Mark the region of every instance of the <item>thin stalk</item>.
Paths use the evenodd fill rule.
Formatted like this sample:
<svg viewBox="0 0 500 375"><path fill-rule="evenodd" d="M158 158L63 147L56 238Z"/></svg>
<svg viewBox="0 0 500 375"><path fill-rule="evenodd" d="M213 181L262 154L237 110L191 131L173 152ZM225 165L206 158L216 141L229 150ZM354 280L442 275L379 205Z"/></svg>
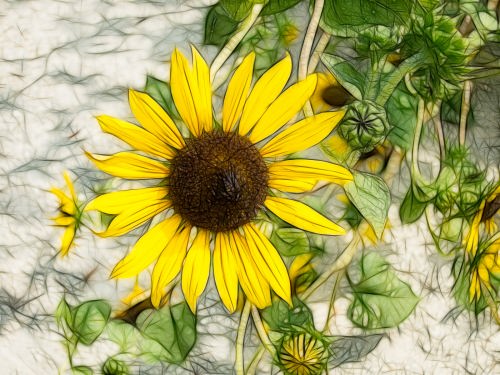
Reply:
<svg viewBox="0 0 500 375"><path fill-rule="evenodd" d="M332 265L303 293L302 297L305 301L308 298L323 284L335 273L345 268L350 264L356 253L360 239L359 235L356 233L354 233L354 237L342 253Z"/></svg>
<svg viewBox="0 0 500 375"><path fill-rule="evenodd" d="M211 81L213 82L216 75L219 70L245 36L256 21L264 5L263 3L261 4L255 4L252 9L250 14L246 19L242 21L238 30L237 31L226 44L216 57L211 65L210 72Z"/></svg>
<svg viewBox="0 0 500 375"><path fill-rule="evenodd" d="M418 106L417 119L414 136L412 148L412 152L411 171L412 176L419 181L422 181L422 177L419 169L418 162L418 152L420 139L423 126L423 121L425 109L425 105L424 101L421 97L419 100Z"/></svg>
<svg viewBox="0 0 500 375"><path fill-rule="evenodd" d="M445 150L445 140L443 128L441 120L439 116L434 116L432 115L434 107L435 108L439 108L440 106L440 102L436 102L438 103L432 104L433 108L432 107L430 116L432 119L438 140L439 145L440 157L440 166L442 166L443 160L444 160L446 151Z"/></svg>
<svg viewBox="0 0 500 375"><path fill-rule="evenodd" d="M255 375L258 365L266 352L266 350L264 346L260 345L254 355L254 356L251 361L246 372L246 375Z"/></svg>
<svg viewBox="0 0 500 375"><path fill-rule="evenodd" d="M330 40L331 36L332 35L326 32L323 32L320 38L317 43L313 53L312 54L309 64L308 69L308 74L313 73L316 69L319 63L321 56L323 53Z"/></svg>
<svg viewBox="0 0 500 375"><path fill-rule="evenodd" d="M254 306L253 305L251 311L253 320L258 333L260 339L265 348L270 354L274 356L275 352L275 349L268 336L264 326L263 325L258 309Z"/></svg>
<svg viewBox="0 0 500 375"><path fill-rule="evenodd" d="M470 108L470 102L472 87L472 83L469 79L464 82L463 94L462 97L460 117L459 130L459 143L461 146L465 145L467 119Z"/></svg>
<svg viewBox="0 0 500 375"><path fill-rule="evenodd" d="M329 329L331 319L335 313L335 310L334 305L338 289L339 284L340 286L340 281L342 277L345 273L343 272L337 275L333 289L331 295L327 317L325 324L323 328L323 334L327 334L326 335L330 333L330 327Z"/></svg>
<svg viewBox="0 0 500 375"><path fill-rule="evenodd" d="M237 375L244 375L244 340L249 317L251 308L251 303L247 300L243 308L240 318L240 320L237 332L236 345L236 351L235 366Z"/></svg>

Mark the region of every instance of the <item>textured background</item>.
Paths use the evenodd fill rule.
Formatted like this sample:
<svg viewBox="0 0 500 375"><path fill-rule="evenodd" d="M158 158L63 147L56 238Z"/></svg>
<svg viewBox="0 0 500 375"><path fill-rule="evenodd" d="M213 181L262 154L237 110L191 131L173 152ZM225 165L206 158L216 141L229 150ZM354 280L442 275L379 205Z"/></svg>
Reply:
<svg viewBox="0 0 500 375"><path fill-rule="evenodd" d="M2 374L51 374L67 370L66 356L51 316L64 292L72 299L106 298L116 305L130 285L107 280L110 269L123 254L125 244L134 239L124 239L119 243L94 238L86 233L68 258L61 260L56 255L61 231L51 226L50 218L55 212L58 203L48 190L52 186L62 186L62 170L84 171L91 166L83 156L83 149L106 152L116 148L117 141L99 131L94 116L104 113L125 119L130 117L127 101L127 87L142 88L147 74L167 79L169 55L176 44L187 53L189 41L198 45L202 39L205 7L215 1L92 1L39 0L31 1L0 1L0 353ZM416 225L402 229L394 229L387 245L389 258L422 299L414 314L397 329L389 330L389 335L364 362L348 365L333 373L460 374L466 373L479 374L500 373L500 335L497 327L481 316L477 322L465 314L456 317L451 311L456 304L448 296L452 281L448 278L449 271L423 234L425 227ZM233 359L231 340L235 333L224 339L214 327L208 351L213 358L229 364ZM81 364L97 364L115 351L113 345L105 343L81 352ZM332 334L357 334L343 315L349 302L341 298L336 305L339 314L333 322ZM327 305L318 301L313 305L320 328L326 314ZM202 54L213 57L214 49L202 48ZM397 218L393 209L391 219L397 228ZM76 183L85 184L89 182L83 178ZM160 367L150 373L162 373ZM228 373L221 367L220 374Z"/></svg>

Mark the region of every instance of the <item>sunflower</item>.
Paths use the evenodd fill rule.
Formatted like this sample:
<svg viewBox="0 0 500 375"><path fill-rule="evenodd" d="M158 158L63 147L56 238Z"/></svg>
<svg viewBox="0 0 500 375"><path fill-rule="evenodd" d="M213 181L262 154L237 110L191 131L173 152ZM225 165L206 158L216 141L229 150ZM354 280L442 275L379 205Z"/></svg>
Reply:
<svg viewBox="0 0 500 375"><path fill-rule="evenodd" d="M481 289L482 287L489 291L492 291L492 285L490 281L490 275L498 276L500 273L500 240L496 240L482 251L479 251L472 260L472 263L470 277L470 285L469 292L470 302L481 297Z"/></svg>
<svg viewBox="0 0 500 375"><path fill-rule="evenodd" d="M287 375L318 375L322 373L325 367L326 351L323 343L319 340L306 333L295 333L283 340L278 356L279 364Z"/></svg>
<svg viewBox="0 0 500 375"><path fill-rule="evenodd" d="M111 274L113 278L134 277L156 261L151 276L151 302L156 307L161 305L167 287L182 270L182 290L191 309L195 311L198 298L206 287L212 261L215 283L222 302L231 313L236 309L239 285L251 303L260 308L271 305L271 290L291 304L290 283L286 267L278 252L256 224L259 212L267 209L291 225L316 233L328 235L340 235L345 233L344 229L302 202L284 197L280 192L302 193L311 190L319 180L344 184L354 178L346 168L324 161L304 159L283 160L287 155L309 148L324 139L342 118L343 112L330 112L303 119L279 132L302 107L312 94L316 85L316 76L312 75L283 91L293 68L289 54L265 72L251 88L255 55L250 53L236 69L228 85L224 99L220 124L214 120L212 109L212 94L208 65L194 47L192 68L185 56L176 49L172 55L170 81L173 101L190 135L185 137L167 113L146 93L129 90L130 107L140 126L107 116L96 117L102 130L117 137L139 152L121 152L109 156L86 153L99 169L113 176L128 179L157 179L154 186L108 193L97 197L87 205L86 210L96 210L115 216L101 236L120 236L158 217L126 256L116 265Z"/></svg>
<svg viewBox="0 0 500 375"><path fill-rule="evenodd" d="M70 249L74 244L74 240L76 232L80 224L81 216L81 208L72 182L67 172L64 173L64 178L70 194L69 196L61 189L52 187L50 191L53 194L59 199L59 215L53 218L52 219L56 226L65 228L61 241L60 253L63 257L67 255Z"/></svg>

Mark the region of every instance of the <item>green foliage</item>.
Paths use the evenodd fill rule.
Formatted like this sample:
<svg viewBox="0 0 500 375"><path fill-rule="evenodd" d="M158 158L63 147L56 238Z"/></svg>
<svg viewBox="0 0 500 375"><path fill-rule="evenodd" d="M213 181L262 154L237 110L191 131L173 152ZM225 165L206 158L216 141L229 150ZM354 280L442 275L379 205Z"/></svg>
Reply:
<svg viewBox="0 0 500 375"><path fill-rule="evenodd" d="M360 361L377 347L381 339L386 336L383 334L372 334L374 335L354 336L335 336L331 337L332 342L330 346L331 355L328 363L331 368L337 367L345 363L352 362L356 362Z"/></svg>
<svg viewBox="0 0 500 375"><path fill-rule="evenodd" d="M125 362L112 357L109 357L105 362L102 367L102 374L105 375L129 375L130 373L129 369L126 363Z"/></svg>
<svg viewBox="0 0 500 375"><path fill-rule="evenodd" d="M207 14L205 22L204 44L210 45L223 46L238 27L239 21L234 20L219 3L213 6L212 6Z"/></svg>
<svg viewBox="0 0 500 375"><path fill-rule="evenodd" d="M91 367L82 365L80 366L75 366L71 368L72 374L75 375L93 375L94 373Z"/></svg>
<svg viewBox="0 0 500 375"><path fill-rule="evenodd" d="M170 85L166 82L158 79L151 76L147 76L145 88L145 92L151 96L167 113L171 118L176 119L180 119L180 115L178 113L174 104L173 99L171 92Z"/></svg>
<svg viewBox="0 0 500 375"><path fill-rule="evenodd" d="M280 13L296 5L302 1L303 0L269 0L262 10L261 13L262 16L277 14L275 13Z"/></svg>
<svg viewBox="0 0 500 375"><path fill-rule="evenodd" d="M354 172L354 180L345 185L344 189L349 199L373 229L379 238L384 230L391 199L389 189L383 180L379 177L368 173Z"/></svg>
<svg viewBox="0 0 500 375"><path fill-rule="evenodd" d="M288 305L288 303L280 299L274 300L272 305L262 310L262 317L269 326L271 330L282 332L291 330L294 326L301 327L313 327L313 317L311 311L304 302L294 296L293 299L293 307Z"/></svg>
<svg viewBox="0 0 500 375"><path fill-rule="evenodd" d="M160 358L165 361L176 364L182 363L193 347L196 341L196 317L191 311L186 302L182 302L173 306L166 306L158 310L149 309L144 311L138 316L136 324L144 337L160 345L163 350L160 354Z"/></svg>
<svg viewBox="0 0 500 375"><path fill-rule="evenodd" d="M367 67L356 66L351 62L349 62L340 57L329 54L322 54L322 60L325 65L335 77L340 84L352 95L357 99L362 101L365 87L366 76L362 73Z"/></svg>
<svg viewBox="0 0 500 375"><path fill-rule="evenodd" d="M397 326L409 316L420 299L413 292L408 284L400 280L391 268L390 264L382 257L374 252L370 252L364 255L359 263L359 280L355 282L350 279L349 281L353 292L353 299L348 310L348 317L353 323L362 328L369 329L389 328Z"/></svg>
<svg viewBox="0 0 500 375"><path fill-rule="evenodd" d="M302 230L296 228L284 227L275 229L271 235L270 240L272 243L280 253L285 256L293 256L320 250L318 247L314 246L308 234Z"/></svg>
<svg viewBox="0 0 500 375"><path fill-rule="evenodd" d="M413 184L411 184L401 204L399 212L400 219L403 224L409 224L414 222L418 220L423 214L428 203L428 201L422 201L418 198L414 192L414 190L419 188Z"/></svg>
<svg viewBox="0 0 500 375"><path fill-rule="evenodd" d="M79 341L85 345L91 345L100 335L103 331L109 319L111 312L111 307L105 300L94 300L85 302L76 307L72 311L72 321L70 327L71 331L75 334Z"/></svg>
<svg viewBox="0 0 500 375"><path fill-rule="evenodd" d="M391 94L386 104L387 116L391 129L387 137L392 144L401 148L404 150L409 150L412 145L416 124L418 100L415 96L410 94L407 90L404 84L400 84Z"/></svg>
<svg viewBox="0 0 500 375"><path fill-rule="evenodd" d="M356 36L357 33L373 25L380 25L390 27L408 24L412 8L416 1L410 0L366 0L362 1L342 0L331 0L325 2L321 20L322 28L334 35L343 36Z"/></svg>
<svg viewBox="0 0 500 375"><path fill-rule="evenodd" d="M460 255L455 258L452 267L452 271L455 281L453 288L453 296L459 305L469 311L473 312L477 315L486 309L488 305L483 293L479 299L470 300L470 297L471 275L464 255Z"/></svg>

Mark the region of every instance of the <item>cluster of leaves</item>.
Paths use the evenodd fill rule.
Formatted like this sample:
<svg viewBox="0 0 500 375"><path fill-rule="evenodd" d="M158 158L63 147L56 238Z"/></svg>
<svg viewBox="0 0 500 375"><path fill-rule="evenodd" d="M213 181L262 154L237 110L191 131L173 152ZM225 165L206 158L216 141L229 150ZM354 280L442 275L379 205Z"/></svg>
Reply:
<svg viewBox="0 0 500 375"><path fill-rule="evenodd" d="M55 319L62 332L67 350L71 369L74 374L93 374L94 370L90 366L82 365L74 365L74 358L79 344L90 346L103 336L119 345L120 352L114 356L107 358L101 367L101 373L108 375L128 375L130 371L125 360L128 356L140 357L147 362L164 362L174 364L181 364L186 358L196 342L196 317L185 302L159 309L142 309L138 315L131 320L120 318L111 318L111 307L108 302L101 300L87 301L76 306L70 306L63 297L55 313Z"/></svg>

